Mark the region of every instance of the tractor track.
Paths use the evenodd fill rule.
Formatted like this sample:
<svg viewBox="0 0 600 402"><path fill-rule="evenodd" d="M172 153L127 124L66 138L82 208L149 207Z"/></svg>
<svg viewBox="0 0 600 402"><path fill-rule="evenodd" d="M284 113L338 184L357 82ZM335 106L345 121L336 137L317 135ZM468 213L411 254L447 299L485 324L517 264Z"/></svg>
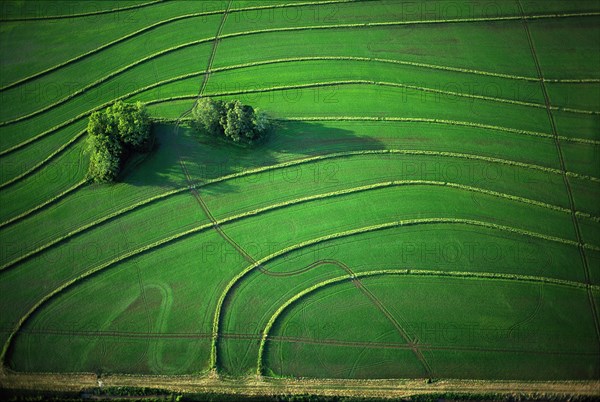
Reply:
<svg viewBox="0 0 600 402"><path fill-rule="evenodd" d="M563 154L558 136L558 132L552 111L552 107L537 53L529 27L528 23L521 0L516 0L519 9L522 16L522 22L528 41L531 53L536 69L544 98L548 118L553 134L563 180L567 194L571 211L571 217L577 240L579 252L584 271L585 278L588 285L587 290L588 299L596 333L598 347L600 348L600 324L598 318L598 313L592 292L589 286L591 284L590 273L586 252L583 246L583 241L579 224L576 212L576 208L570 183L568 177Z"/></svg>

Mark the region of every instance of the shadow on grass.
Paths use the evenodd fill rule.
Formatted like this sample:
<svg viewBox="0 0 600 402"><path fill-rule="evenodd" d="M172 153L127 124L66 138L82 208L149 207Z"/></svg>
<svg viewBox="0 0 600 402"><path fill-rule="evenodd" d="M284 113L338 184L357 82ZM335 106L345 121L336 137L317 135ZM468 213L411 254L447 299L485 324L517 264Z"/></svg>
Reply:
<svg viewBox="0 0 600 402"><path fill-rule="evenodd" d="M263 142L249 146L234 144L182 125L177 132L174 124L158 123L153 126L156 143L154 149L146 156L130 159L125 166L121 181L136 186L157 186L180 187L189 185L190 181L195 184L250 169L273 165L314 156L346 151L385 149L383 143L376 138L363 136L354 131L319 122L276 121L270 134ZM237 191L224 183L220 183L217 190L210 186L202 190L208 192L215 191L222 192ZM183 171L182 162L189 174L189 181Z"/></svg>

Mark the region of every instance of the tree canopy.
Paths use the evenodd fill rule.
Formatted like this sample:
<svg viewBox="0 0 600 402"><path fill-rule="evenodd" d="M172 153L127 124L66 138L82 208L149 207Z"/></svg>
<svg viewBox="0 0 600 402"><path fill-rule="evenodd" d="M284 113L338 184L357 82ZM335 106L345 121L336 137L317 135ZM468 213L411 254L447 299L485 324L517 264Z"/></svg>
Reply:
<svg viewBox="0 0 600 402"><path fill-rule="evenodd" d="M134 105L119 101L102 111L94 112L89 119L87 130L89 134L88 142L91 153L90 163L87 177L94 182L110 182L115 180L126 157L132 152L148 152L150 145L150 119L144 105L139 102Z"/></svg>
<svg viewBox="0 0 600 402"><path fill-rule="evenodd" d="M192 123L197 129L203 128L212 135L219 137L224 137L236 142L252 143L264 137L268 131L270 124L268 116L262 111L256 110L251 106L242 104L239 100L234 100L228 101L214 100L211 98L202 98L197 104L192 112Z"/></svg>

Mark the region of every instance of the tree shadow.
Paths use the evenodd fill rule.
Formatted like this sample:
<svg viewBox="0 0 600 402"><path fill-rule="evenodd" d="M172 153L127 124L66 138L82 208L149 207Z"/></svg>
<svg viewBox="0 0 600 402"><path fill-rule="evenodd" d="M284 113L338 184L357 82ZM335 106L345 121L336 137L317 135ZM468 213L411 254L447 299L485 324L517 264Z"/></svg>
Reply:
<svg viewBox="0 0 600 402"><path fill-rule="evenodd" d="M365 123L351 125L351 129L341 127L335 122L323 122L287 121L281 120L275 122L274 126L266 139L257 144L246 146L231 143L225 140L215 138L204 132L199 132L187 126L181 126L177 129L174 123L157 123L152 126L155 137L155 145L150 153L140 156L135 156L126 163L120 181L135 186L155 186L175 188L187 186L191 183L199 184L251 169L255 169L310 157L341 152L385 149L384 144L377 138L361 134L360 129ZM212 193L223 193L237 190L223 181L217 186L205 186L202 191Z"/></svg>

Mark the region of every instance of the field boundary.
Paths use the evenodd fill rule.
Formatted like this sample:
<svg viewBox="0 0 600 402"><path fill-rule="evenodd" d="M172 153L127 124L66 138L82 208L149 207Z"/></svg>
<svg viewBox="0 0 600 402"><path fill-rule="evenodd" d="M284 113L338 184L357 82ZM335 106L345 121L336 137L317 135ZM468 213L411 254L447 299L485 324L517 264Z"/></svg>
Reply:
<svg viewBox="0 0 600 402"><path fill-rule="evenodd" d="M87 133L87 129L82 130L73 137L58 148L45 158L27 170L12 178L0 184L0 189L11 185L21 180L30 175L39 169L59 155L68 148L73 145L83 136ZM0 227L2 227L3 223L0 223Z"/></svg>
<svg viewBox="0 0 600 402"><path fill-rule="evenodd" d="M410 396L430 394L456 396L457 392L463 395L499 394L504 395L533 395L550 396L579 395L598 396L599 381L556 381L548 382L534 381L470 380L448 379L427 383L421 379L346 380L338 379L317 379L303 378L295 379L248 376L239 378L218 377L205 373L200 375L169 376L151 375L103 375L102 380L105 387L128 386L166 389L178 393L215 393L221 395L245 395L252 396L297 395L301 396L312 395L330 396L406 398ZM69 374L49 373L23 373L7 372L0 375L0 385L6 389L27 389L80 392L83 388L94 388L98 386L98 376L92 373L73 373Z"/></svg>

